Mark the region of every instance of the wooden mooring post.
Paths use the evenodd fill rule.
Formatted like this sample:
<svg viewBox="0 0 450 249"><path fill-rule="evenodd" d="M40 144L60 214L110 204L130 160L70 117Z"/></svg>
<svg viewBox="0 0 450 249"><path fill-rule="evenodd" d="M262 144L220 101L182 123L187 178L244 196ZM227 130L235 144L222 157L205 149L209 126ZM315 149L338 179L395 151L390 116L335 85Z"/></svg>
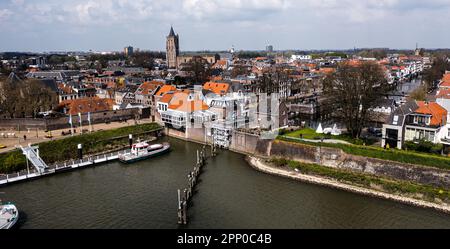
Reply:
<svg viewBox="0 0 450 249"><path fill-rule="evenodd" d="M178 219L178 224L187 225L187 215L188 203L192 198L195 192L194 191L195 187L198 183L198 179L201 173L201 169L206 163L206 146L203 146L201 151L197 150L196 155L197 153L197 158L196 164L191 172L187 175L188 183L188 187L184 189L182 194L180 189L177 190L178 196L178 213L177 211Z"/></svg>
<svg viewBox="0 0 450 249"><path fill-rule="evenodd" d="M187 223L187 203L185 199L185 197L181 198L180 189L178 189L178 224L182 224L186 225Z"/></svg>

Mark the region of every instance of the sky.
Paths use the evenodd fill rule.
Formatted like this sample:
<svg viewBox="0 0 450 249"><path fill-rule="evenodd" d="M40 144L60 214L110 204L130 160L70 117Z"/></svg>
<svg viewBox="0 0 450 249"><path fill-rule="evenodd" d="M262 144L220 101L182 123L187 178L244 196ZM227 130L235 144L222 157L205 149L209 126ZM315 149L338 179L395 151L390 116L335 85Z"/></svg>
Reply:
<svg viewBox="0 0 450 249"><path fill-rule="evenodd" d="M204 0L0 0L0 51L28 51L33 52L56 51L121 51L126 46L130 45L136 48L159 51L165 50L165 39L169 32L171 24L180 36L180 47L181 51L204 50L226 50L234 46L238 50L264 50L267 44L273 45L275 50L348 49L352 48L383 47L407 49L415 49L416 43L425 48L450 48L450 0Z"/></svg>

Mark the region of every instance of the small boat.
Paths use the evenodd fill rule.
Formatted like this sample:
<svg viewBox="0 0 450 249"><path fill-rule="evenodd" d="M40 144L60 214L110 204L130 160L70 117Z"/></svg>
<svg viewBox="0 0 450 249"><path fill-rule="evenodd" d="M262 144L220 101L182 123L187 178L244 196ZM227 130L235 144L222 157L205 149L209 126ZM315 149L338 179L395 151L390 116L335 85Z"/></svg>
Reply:
<svg viewBox="0 0 450 249"><path fill-rule="evenodd" d="M11 228L15 225L19 218L19 213L17 208L14 204L10 203L2 204L0 200L0 229L9 229Z"/></svg>
<svg viewBox="0 0 450 249"><path fill-rule="evenodd" d="M157 144L150 145L146 142L138 142L140 143L133 144L132 147L131 152L121 155L119 155L119 160L124 163L131 163L142 160L161 155L170 151L170 145L169 143Z"/></svg>

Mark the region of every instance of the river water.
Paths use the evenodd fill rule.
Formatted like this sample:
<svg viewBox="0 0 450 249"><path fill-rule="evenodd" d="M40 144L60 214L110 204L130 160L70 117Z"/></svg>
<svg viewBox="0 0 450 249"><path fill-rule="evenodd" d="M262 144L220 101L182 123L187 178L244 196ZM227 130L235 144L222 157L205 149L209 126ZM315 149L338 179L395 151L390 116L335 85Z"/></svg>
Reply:
<svg viewBox="0 0 450 249"><path fill-rule="evenodd" d="M227 151L223 151L206 165L191 206L188 211L189 223L188 228L390 228L450 228L450 216L436 211L413 207L397 203L304 183L255 171L246 162L243 155ZM177 228L177 189L187 186L187 173L194 167L196 150L202 146L172 138L164 138L172 143L173 151L169 154L156 158L129 165L125 165L115 162L92 168L84 169L5 187L0 189L3 199L14 202L21 211L20 228Z"/></svg>

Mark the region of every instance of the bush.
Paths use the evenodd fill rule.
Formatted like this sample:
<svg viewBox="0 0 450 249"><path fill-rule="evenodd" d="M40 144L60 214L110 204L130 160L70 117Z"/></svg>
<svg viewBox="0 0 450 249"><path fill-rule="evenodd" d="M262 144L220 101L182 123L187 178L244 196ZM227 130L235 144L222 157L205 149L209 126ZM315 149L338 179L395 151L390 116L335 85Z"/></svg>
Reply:
<svg viewBox="0 0 450 249"><path fill-rule="evenodd" d="M279 135L283 135L287 134L286 128L285 130L284 128L279 130Z"/></svg>
<svg viewBox="0 0 450 249"><path fill-rule="evenodd" d="M410 141L408 141L404 143L404 146L406 150L410 150L420 152L426 153L441 154L443 148L442 144L434 144L431 142L424 140L420 140L416 142Z"/></svg>
<svg viewBox="0 0 450 249"><path fill-rule="evenodd" d="M20 151L16 151L6 154L2 154L0 157L0 166L1 172L6 173L12 173L24 169L24 165L26 168L26 163L25 158Z"/></svg>
<svg viewBox="0 0 450 249"><path fill-rule="evenodd" d="M288 165L288 160L284 158L276 158L278 159L273 159L269 161L274 164L277 167L284 167Z"/></svg>

